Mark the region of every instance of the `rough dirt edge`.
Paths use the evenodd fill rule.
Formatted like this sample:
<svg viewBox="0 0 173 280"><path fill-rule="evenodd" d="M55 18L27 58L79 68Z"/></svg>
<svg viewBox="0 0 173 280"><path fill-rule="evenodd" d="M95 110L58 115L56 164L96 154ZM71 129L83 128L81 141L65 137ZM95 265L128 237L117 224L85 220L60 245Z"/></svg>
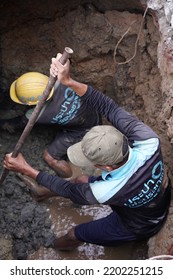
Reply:
<svg viewBox="0 0 173 280"><path fill-rule="evenodd" d="M12 240L9 238L5 238L4 236L0 234L0 249L1 247L0 254L0 260L9 260L13 259L11 252L12 252Z"/></svg>
<svg viewBox="0 0 173 280"><path fill-rule="evenodd" d="M150 258L154 256L165 255L169 254L169 250L171 246L172 244L173 246L173 234L172 230L173 220L173 201L172 199L171 204L168 217L166 222L164 226L158 234L151 238L150 239L148 243L148 257Z"/></svg>
<svg viewBox="0 0 173 280"><path fill-rule="evenodd" d="M148 7L155 11L158 18L158 22L160 33L160 41L158 47L158 64L162 80L161 87L162 85L162 93L164 97L164 103L159 117L165 122L167 126L167 130L166 132L169 138L171 143L173 143L173 137L172 133L173 129L173 119L172 115L173 99L173 82L172 78L173 68L173 59L172 55L173 51L173 3L164 0L158 1L152 0L148 0ZM164 226L159 233L150 239L148 243L148 258L160 255L169 254L169 249L173 242L173 235L172 231L173 219L173 199L171 202L168 218ZM172 159L169 155L170 161L172 161ZM170 149L169 154L170 156Z"/></svg>

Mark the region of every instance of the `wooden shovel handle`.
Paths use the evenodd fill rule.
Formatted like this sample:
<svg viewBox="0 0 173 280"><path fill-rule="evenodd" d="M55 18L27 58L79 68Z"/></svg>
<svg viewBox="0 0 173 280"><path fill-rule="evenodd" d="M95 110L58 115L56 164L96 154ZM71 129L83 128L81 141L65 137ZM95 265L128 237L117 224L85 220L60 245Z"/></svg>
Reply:
<svg viewBox="0 0 173 280"><path fill-rule="evenodd" d="M12 153L12 157L15 158L19 153L25 141L34 125L48 97L51 92L54 85L57 79L57 78L50 75L49 78L47 85L44 91L31 116L20 137L17 143L16 144L14 149ZM73 52L72 48L66 47L60 59L58 60L60 61L62 65L64 65L70 57ZM8 169L4 168L1 175L0 180L0 186L6 177L9 171Z"/></svg>

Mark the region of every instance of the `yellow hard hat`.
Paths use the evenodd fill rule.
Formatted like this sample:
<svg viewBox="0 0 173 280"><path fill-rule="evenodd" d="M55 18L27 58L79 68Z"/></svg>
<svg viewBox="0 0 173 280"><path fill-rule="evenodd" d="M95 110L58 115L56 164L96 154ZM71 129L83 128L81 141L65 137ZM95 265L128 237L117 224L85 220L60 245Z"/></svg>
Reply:
<svg viewBox="0 0 173 280"><path fill-rule="evenodd" d="M48 82L48 78L46 75L36 72L28 72L19 77L18 79L14 81L10 87L10 96L13 101L17 103L28 105L35 105L37 104L45 89ZM50 99L53 94L54 88L53 88L47 100Z"/></svg>

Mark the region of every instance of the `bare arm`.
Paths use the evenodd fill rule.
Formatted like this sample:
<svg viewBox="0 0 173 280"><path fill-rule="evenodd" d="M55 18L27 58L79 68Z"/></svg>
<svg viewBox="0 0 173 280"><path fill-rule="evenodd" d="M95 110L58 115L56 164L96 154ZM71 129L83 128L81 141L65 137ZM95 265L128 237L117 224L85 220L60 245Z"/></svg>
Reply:
<svg viewBox="0 0 173 280"><path fill-rule="evenodd" d="M88 87L86 84L75 81L70 75L70 64L69 60L65 65L62 65L59 61L60 56L61 58L61 54L58 54L56 58L52 58L52 63L50 67L50 74L54 77L58 76L57 77L57 79L63 84L73 89L79 96L83 96L86 92Z"/></svg>
<svg viewBox="0 0 173 280"><path fill-rule="evenodd" d="M13 154L6 154L4 160L4 167L12 171L21 173L30 177L34 179L35 180L39 172L39 171L31 167L26 161L21 153L20 152L16 158L13 158L11 155Z"/></svg>

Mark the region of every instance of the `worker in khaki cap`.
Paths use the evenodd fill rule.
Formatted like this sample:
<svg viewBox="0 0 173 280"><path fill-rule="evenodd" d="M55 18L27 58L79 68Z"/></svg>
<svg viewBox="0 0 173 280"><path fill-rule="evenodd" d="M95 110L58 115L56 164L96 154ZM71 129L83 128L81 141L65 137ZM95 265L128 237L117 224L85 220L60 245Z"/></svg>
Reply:
<svg viewBox="0 0 173 280"><path fill-rule="evenodd" d="M71 145L81 140L85 134L91 127L101 123L101 119L98 113L94 110L92 106L88 105L84 102L81 99L72 89L62 84L56 83L50 94L45 105L40 113L35 125L42 124L54 126L56 132L56 136L51 143L45 150L43 156L48 165L61 177L67 178L72 176L72 171L67 156L67 148ZM42 73L34 72L29 72L22 75L11 84L10 91L10 96L13 101L19 104L26 105L26 112L24 116L20 116L13 119L5 120L0 120L0 127L8 129L18 128L24 128L34 109L45 89L48 82L48 77ZM28 109L30 105L33 108ZM27 179L23 177L22 179Z"/></svg>
<svg viewBox="0 0 173 280"><path fill-rule="evenodd" d="M54 249L69 250L75 248L85 242L106 246L116 246L124 243L128 241L145 239L150 237L157 233L162 227L166 219L170 203L170 191L171 187L166 173L164 167L161 150L159 137L152 129L120 107L111 99L99 91L83 83L78 82L71 78L69 71L69 61L63 67L57 59L52 59L51 74L58 77L61 83L73 89L80 97L82 101L93 106L94 109L107 118L112 125L95 126L88 131L81 141L69 147L67 153L69 158L72 163L78 166L93 165L102 170L101 175L96 177L83 175L72 181L68 181L57 176L53 176L43 171L40 171L30 166L20 153L17 158L12 158L11 154L7 154L4 161L4 166L10 170L21 172L38 182L37 194L41 196L46 189L55 192L59 196L71 199L74 202L83 205L96 205L102 204L110 206L110 213L99 219L86 223L82 223L73 227L63 236L55 238L50 245Z"/></svg>

